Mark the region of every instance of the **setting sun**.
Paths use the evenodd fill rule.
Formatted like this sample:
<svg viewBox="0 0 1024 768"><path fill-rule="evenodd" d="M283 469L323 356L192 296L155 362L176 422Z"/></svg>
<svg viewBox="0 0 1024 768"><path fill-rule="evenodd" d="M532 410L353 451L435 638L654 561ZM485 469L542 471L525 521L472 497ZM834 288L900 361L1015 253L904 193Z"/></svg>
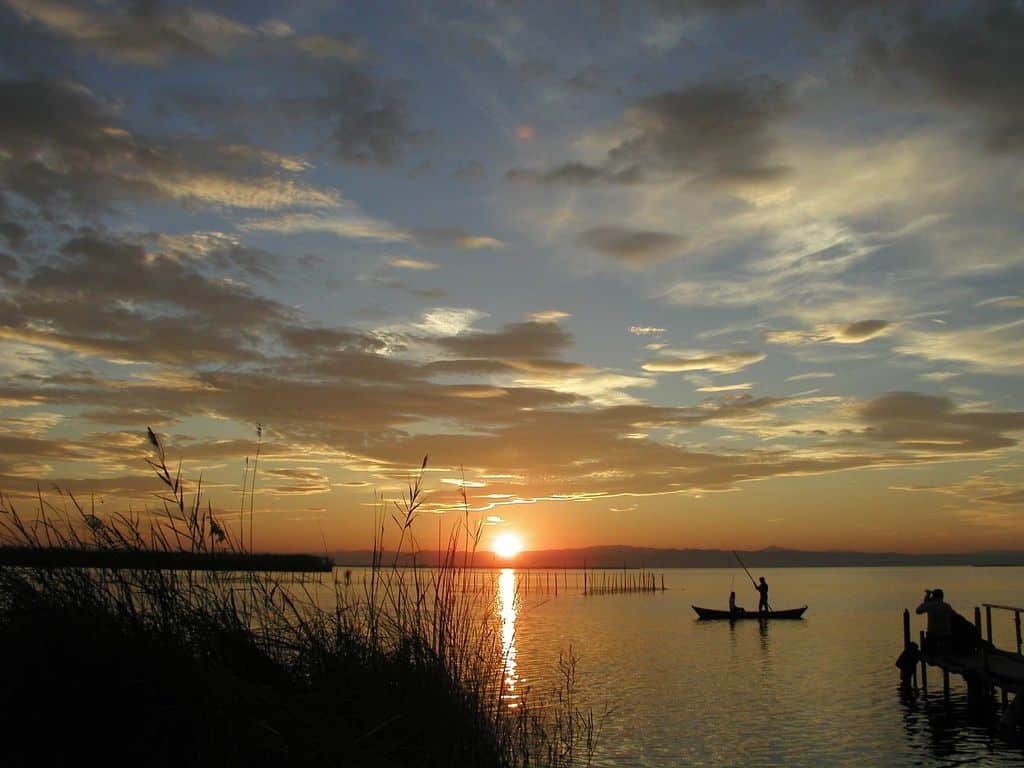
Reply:
<svg viewBox="0 0 1024 768"><path fill-rule="evenodd" d="M493 551L499 556L505 558L511 558L518 554L522 548L522 541L520 537L513 533L504 533L495 538L493 546Z"/></svg>

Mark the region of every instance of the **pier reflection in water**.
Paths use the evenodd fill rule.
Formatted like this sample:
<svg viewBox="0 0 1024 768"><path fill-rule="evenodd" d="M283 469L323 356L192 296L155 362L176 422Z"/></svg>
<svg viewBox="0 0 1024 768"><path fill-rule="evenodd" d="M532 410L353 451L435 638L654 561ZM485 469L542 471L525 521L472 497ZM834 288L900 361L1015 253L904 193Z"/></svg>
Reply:
<svg viewBox="0 0 1024 768"><path fill-rule="evenodd" d="M520 695L517 689L518 679L515 638L518 609L518 594L515 571L509 568L501 569L498 581L497 600L498 613L501 623L502 654L504 666L504 691L502 696L510 708L518 707Z"/></svg>

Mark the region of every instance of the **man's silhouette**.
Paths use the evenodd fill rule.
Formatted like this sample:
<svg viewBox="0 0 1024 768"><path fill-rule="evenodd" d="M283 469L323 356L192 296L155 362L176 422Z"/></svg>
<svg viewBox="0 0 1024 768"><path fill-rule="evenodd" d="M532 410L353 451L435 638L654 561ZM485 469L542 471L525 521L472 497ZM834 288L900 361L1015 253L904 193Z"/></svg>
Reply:
<svg viewBox="0 0 1024 768"><path fill-rule="evenodd" d="M771 611L768 602L768 584L763 576L759 578L759 583L755 586L760 595L758 607L758 613Z"/></svg>

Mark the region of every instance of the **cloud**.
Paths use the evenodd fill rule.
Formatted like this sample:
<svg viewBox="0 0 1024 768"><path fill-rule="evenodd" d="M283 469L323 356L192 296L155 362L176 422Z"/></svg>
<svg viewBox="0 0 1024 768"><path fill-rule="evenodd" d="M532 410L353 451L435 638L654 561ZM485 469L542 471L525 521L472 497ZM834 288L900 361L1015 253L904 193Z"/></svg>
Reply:
<svg viewBox="0 0 1024 768"><path fill-rule="evenodd" d="M131 3L108 7L93 7L56 0L7 0L7 4L25 21L40 25L53 34L91 48L106 57L136 64L159 65L176 56L208 58L224 56L241 43L256 36L256 30L219 14L187 7L154 3Z"/></svg>
<svg viewBox="0 0 1024 768"><path fill-rule="evenodd" d="M328 213L295 212L283 214L279 216L248 219L240 225L243 230L272 232L279 234L292 234L308 232L325 232L349 239L361 239L389 243L401 243L411 241L411 234L386 222L365 215L352 205L346 205L341 210Z"/></svg>
<svg viewBox="0 0 1024 768"><path fill-rule="evenodd" d="M878 9L883 10L901 5L890 0L833 0L828 3L822 3L817 0L649 0L650 5L663 17L682 16L693 14L735 14L764 9L774 10L779 6L792 6L816 21L826 23L834 23L851 14Z"/></svg>
<svg viewBox="0 0 1024 768"><path fill-rule="evenodd" d="M387 265L394 268L416 271L431 271L439 269L439 265L433 262L424 260L405 257L396 257L388 260Z"/></svg>
<svg viewBox="0 0 1024 768"><path fill-rule="evenodd" d="M555 379L561 376L592 373L596 370L584 364L550 358L538 358L526 359L512 358L506 359L467 358L461 359L436 360L425 365L424 370L431 376L508 374L514 376L521 376L523 372L542 375Z"/></svg>
<svg viewBox="0 0 1024 768"><path fill-rule="evenodd" d="M631 334L639 336L654 335L665 333L666 329L658 327L648 326L630 326L629 331Z"/></svg>
<svg viewBox="0 0 1024 768"><path fill-rule="evenodd" d="M712 393L749 390L753 387L753 383L747 382L739 383L723 385L707 385L698 387L697 391L701 392Z"/></svg>
<svg viewBox="0 0 1024 768"><path fill-rule="evenodd" d="M987 299L977 302L976 306L993 306L1001 308L1024 308L1024 296L1011 295L1013 296L1000 296Z"/></svg>
<svg viewBox="0 0 1024 768"><path fill-rule="evenodd" d="M843 324L828 324L820 325L813 331L768 331L764 333L765 340L772 343L792 345L819 343L858 344L886 334L892 329L893 324L885 320L865 320Z"/></svg>
<svg viewBox="0 0 1024 768"><path fill-rule="evenodd" d="M174 255L150 251L140 242L86 233L68 240L52 258L32 269L14 294L0 298L0 335L7 339L116 360L147 360L178 364L255 359L258 334L289 322L290 312L273 301L260 296L235 281L206 275L200 270L209 266L202 258L180 258L181 247Z"/></svg>
<svg viewBox="0 0 1024 768"><path fill-rule="evenodd" d="M571 314L560 310L545 310L529 314L527 319L534 322L556 322L571 317Z"/></svg>
<svg viewBox="0 0 1024 768"><path fill-rule="evenodd" d="M19 270L20 266L19 262L13 257L5 253L0 252L0 284L16 284L16 275Z"/></svg>
<svg viewBox="0 0 1024 768"><path fill-rule="evenodd" d="M340 61L330 61L315 72L316 77L293 95L279 97L269 108L279 111L294 124L317 130L328 129L324 137L335 159L343 163L364 166L390 167L402 159L408 147L424 142L430 136L429 132L412 127L407 97L403 89L396 84L380 82L367 72Z"/></svg>
<svg viewBox="0 0 1024 768"><path fill-rule="evenodd" d="M363 44L347 36L312 35L296 38L295 47L313 59L338 59L350 62L361 59L365 56L366 50Z"/></svg>
<svg viewBox="0 0 1024 768"><path fill-rule="evenodd" d="M329 492L331 488L330 480L318 467L283 467L267 466L265 462L260 469L261 474L271 477L270 483L261 485L261 489L273 496L295 496L320 494Z"/></svg>
<svg viewBox="0 0 1024 768"><path fill-rule="evenodd" d="M423 248L470 250L502 248L504 244L495 238L470 234L459 228L429 228L403 229L388 222L365 215L354 204L346 203L338 208L322 212L291 212L275 216L248 219L240 225L243 230L272 232L280 234L292 234L308 232L324 232L348 239L360 239L386 243L410 243Z"/></svg>
<svg viewBox="0 0 1024 768"><path fill-rule="evenodd" d="M857 416L867 427L864 436L874 441L897 444L905 449L937 453L976 453L1011 447L1017 442L1006 434L1024 431L1024 412L998 412L965 410L957 407L951 399L910 392L891 392L864 403L857 408Z"/></svg>
<svg viewBox="0 0 1024 768"><path fill-rule="evenodd" d="M580 233L577 241L601 254L626 265L641 266L660 263L672 258L682 250L686 243L686 239L674 234L655 231L636 230L619 227L596 227Z"/></svg>
<svg viewBox="0 0 1024 768"><path fill-rule="evenodd" d="M884 334L889 331L892 325L889 321L881 320L865 320L837 326L832 330L831 340L837 343L861 343Z"/></svg>
<svg viewBox="0 0 1024 768"><path fill-rule="evenodd" d="M474 322L486 316L484 312L474 309L441 307L426 311L422 316L421 320L409 326L409 331L430 336L444 337L457 335L469 330Z"/></svg>
<svg viewBox="0 0 1024 768"><path fill-rule="evenodd" d="M1024 504L1024 490L1019 489L982 497L978 500L986 502L1011 505L1015 505Z"/></svg>
<svg viewBox="0 0 1024 768"><path fill-rule="evenodd" d="M96 211L115 201L146 199L172 199L188 204L204 203L239 208L275 209L296 206L320 207L336 205L340 199L334 190L316 188L292 179L286 172L297 167L292 159L234 143L224 145L201 139L182 139L172 144L161 144L126 131L116 110L84 87L66 82L22 80L0 80L0 180L9 190L47 210L68 206L77 210Z"/></svg>
<svg viewBox="0 0 1024 768"><path fill-rule="evenodd" d="M680 177L707 183L728 185L773 182L787 175L790 169L774 160L775 143L769 128L792 111L791 99L785 86L767 76L734 82L699 83L676 90L663 92L635 102L623 115L622 140L609 150L601 163L568 162L547 170L513 169L507 173L507 179L544 184L623 184L663 178Z"/></svg>
<svg viewBox="0 0 1024 768"><path fill-rule="evenodd" d="M669 355L665 352L665 358L653 359L643 364L643 369L652 372L678 372L706 370L715 373L734 373L740 371L753 364L765 359L765 354L752 351L731 351L718 353L697 353L690 356Z"/></svg>
<svg viewBox="0 0 1024 768"><path fill-rule="evenodd" d="M245 52L245 47L263 43L281 43L312 59L354 61L364 58L366 52L364 44L345 34L318 34L298 36L289 24L278 19L267 19L256 27L210 11L161 3L117 2L97 6L57 0L5 0L24 22L40 27L50 34L71 41L104 57L136 65L161 66L176 58L197 59L220 59Z"/></svg>
<svg viewBox="0 0 1024 768"><path fill-rule="evenodd" d="M656 383L654 379L603 371L595 371L585 368L579 371L566 370L544 373L539 366L535 366L532 375L516 379L515 383L520 386L544 388L552 391L579 396L583 401L598 406L611 406L643 403L640 399L624 391L637 388L652 388Z"/></svg>
<svg viewBox="0 0 1024 768"><path fill-rule="evenodd" d="M274 254L260 249L247 246L236 237L222 232L208 231L174 235L160 234L143 238L139 242L153 252L171 259L195 262L198 267L225 274L245 277L252 276L274 284L284 261Z"/></svg>
<svg viewBox="0 0 1024 768"><path fill-rule="evenodd" d="M595 184L619 184L623 185L638 184L644 180L640 167L634 165L617 171L610 171L599 167L578 162L568 162L547 170L540 170L516 168L506 172L506 180L514 182L525 182L548 186L564 185L571 186L583 186Z"/></svg>
<svg viewBox="0 0 1024 768"><path fill-rule="evenodd" d="M428 299L434 301L441 299L447 298L448 292L441 288L429 288L421 287L399 280L391 279L381 276L371 275L364 278L361 276L360 278L389 289L400 291L409 295L424 299Z"/></svg>
<svg viewBox="0 0 1024 768"><path fill-rule="evenodd" d="M495 249L503 247L504 243L493 237L470 234L459 228L453 227L442 227L440 228L419 228L411 230L411 237L418 246L425 248L452 248L462 250Z"/></svg>
<svg viewBox="0 0 1024 768"><path fill-rule="evenodd" d="M767 133L768 126L791 110L789 97L782 85L768 78L760 78L737 83L699 84L649 97L633 106L625 115L633 136L609 152L609 160L616 164L637 164L654 169L696 174L707 179L723 181L740 181L776 178L785 172L784 168L768 161L773 144Z"/></svg>
<svg viewBox="0 0 1024 768"><path fill-rule="evenodd" d="M1024 319L1006 323L984 326L977 326L940 332L930 331L908 331L902 335L895 351L931 360L960 362L977 371L1001 373L1014 372L1024 366Z"/></svg>
<svg viewBox="0 0 1024 768"><path fill-rule="evenodd" d="M1019 43L1024 31L1024 8L1014 2L971 3L949 13L926 14L922 13L908 14L890 36L874 35L862 41L863 59L891 80L909 79L904 90L919 94L919 85L937 103L979 118L985 126L987 148L999 152L1018 152L1024 149L1024 85L1015 73L1024 68L1024 50Z"/></svg>
<svg viewBox="0 0 1024 768"><path fill-rule="evenodd" d="M817 371L815 372L808 372L787 377L786 381L796 381L811 380L827 378L832 378L836 375L832 372L822 371Z"/></svg>
<svg viewBox="0 0 1024 768"><path fill-rule="evenodd" d="M448 352L464 357L475 357L495 359L545 358L556 354L569 346L572 341L572 336L555 323L530 320L524 322L507 324L501 330L493 332L472 331L449 337L434 339L435 343Z"/></svg>

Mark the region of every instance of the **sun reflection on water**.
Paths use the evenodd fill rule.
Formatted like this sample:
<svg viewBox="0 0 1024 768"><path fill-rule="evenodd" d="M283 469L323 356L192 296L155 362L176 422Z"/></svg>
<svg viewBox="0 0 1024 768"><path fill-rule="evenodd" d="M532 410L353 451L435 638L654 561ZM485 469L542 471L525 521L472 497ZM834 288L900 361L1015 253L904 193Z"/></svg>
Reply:
<svg viewBox="0 0 1024 768"><path fill-rule="evenodd" d="M504 668L504 691L502 696L510 708L518 707L520 697L516 687L519 680L517 671L515 635L517 612L517 592L515 571L509 567L501 570L498 582L498 611L501 621L502 652Z"/></svg>

